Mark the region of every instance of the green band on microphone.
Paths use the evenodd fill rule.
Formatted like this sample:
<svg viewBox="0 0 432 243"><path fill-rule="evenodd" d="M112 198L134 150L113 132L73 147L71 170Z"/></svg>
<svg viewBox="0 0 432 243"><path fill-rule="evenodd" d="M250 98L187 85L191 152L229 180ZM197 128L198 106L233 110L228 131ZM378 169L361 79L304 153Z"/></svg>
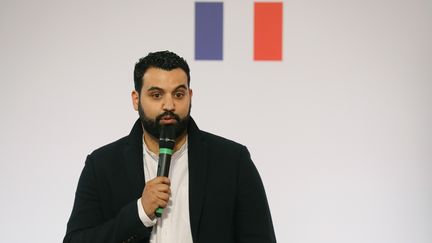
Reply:
<svg viewBox="0 0 432 243"><path fill-rule="evenodd" d="M173 151L172 149L166 148L160 148L159 151L160 154L167 154L172 155Z"/></svg>
<svg viewBox="0 0 432 243"><path fill-rule="evenodd" d="M161 217L163 213L164 209L162 208L158 208L157 210L156 208L155 214L157 217Z"/></svg>

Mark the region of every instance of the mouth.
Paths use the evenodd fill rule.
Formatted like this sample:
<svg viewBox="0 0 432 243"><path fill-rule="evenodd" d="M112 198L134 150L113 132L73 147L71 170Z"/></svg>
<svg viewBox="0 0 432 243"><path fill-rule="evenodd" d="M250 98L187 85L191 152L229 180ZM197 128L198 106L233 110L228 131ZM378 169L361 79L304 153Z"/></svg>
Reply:
<svg viewBox="0 0 432 243"><path fill-rule="evenodd" d="M160 119L160 123L163 125L172 124L177 122L178 121L174 118L176 117L170 116L164 116Z"/></svg>

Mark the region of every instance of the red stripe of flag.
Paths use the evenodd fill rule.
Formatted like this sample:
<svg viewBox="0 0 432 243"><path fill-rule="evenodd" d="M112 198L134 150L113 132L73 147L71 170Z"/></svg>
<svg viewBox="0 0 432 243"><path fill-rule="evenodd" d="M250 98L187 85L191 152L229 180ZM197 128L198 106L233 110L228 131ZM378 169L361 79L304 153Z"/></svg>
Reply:
<svg viewBox="0 0 432 243"><path fill-rule="evenodd" d="M254 60L282 60L282 40L283 6L282 2L255 2L254 5Z"/></svg>

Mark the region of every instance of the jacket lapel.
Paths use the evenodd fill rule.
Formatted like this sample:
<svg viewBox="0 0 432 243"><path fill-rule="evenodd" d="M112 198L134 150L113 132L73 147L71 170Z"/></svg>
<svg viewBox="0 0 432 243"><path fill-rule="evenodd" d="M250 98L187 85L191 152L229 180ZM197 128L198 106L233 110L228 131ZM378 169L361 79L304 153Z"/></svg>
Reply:
<svg viewBox="0 0 432 243"><path fill-rule="evenodd" d="M127 144L124 149L123 153L124 159L124 164L128 180L129 180L132 197L135 198L141 196L144 186L145 182L143 164L143 156L142 135L143 133L141 124L139 118L135 123L133 127L131 132L128 137Z"/></svg>
<svg viewBox="0 0 432 243"><path fill-rule="evenodd" d="M201 135L201 131L200 131L195 123L191 117L188 128L188 145L189 189L189 205L190 219L192 235L194 242L197 242L198 233L201 214L202 208L205 198L205 193L207 173L207 160L206 156L207 152L207 145L205 141Z"/></svg>

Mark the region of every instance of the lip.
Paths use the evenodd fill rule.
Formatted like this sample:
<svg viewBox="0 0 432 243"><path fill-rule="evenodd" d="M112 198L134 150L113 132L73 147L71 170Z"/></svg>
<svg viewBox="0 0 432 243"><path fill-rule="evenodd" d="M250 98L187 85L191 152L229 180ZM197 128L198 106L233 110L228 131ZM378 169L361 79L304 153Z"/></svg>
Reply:
<svg viewBox="0 0 432 243"><path fill-rule="evenodd" d="M169 117L165 117L161 119L160 122L162 125L171 124L172 124L177 122L175 118Z"/></svg>

